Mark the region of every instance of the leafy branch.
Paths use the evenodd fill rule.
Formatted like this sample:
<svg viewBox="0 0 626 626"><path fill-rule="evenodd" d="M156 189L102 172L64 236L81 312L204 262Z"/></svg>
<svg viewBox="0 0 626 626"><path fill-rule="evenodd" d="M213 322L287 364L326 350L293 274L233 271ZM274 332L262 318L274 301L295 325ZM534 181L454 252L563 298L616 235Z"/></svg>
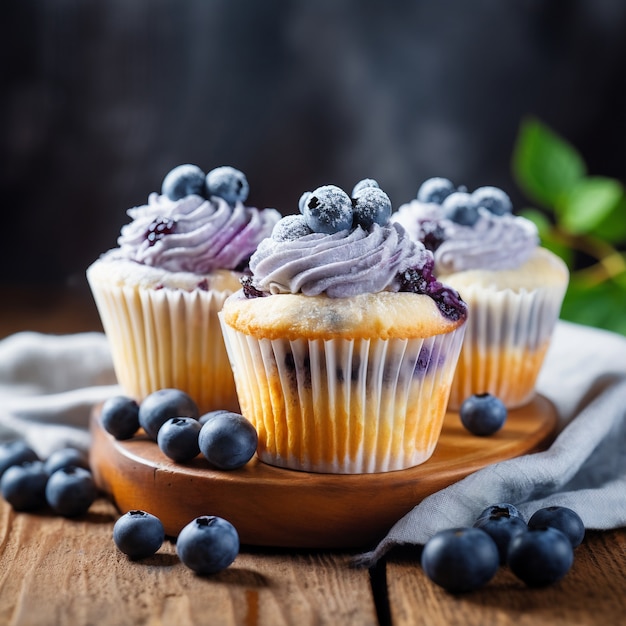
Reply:
<svg viewBox="0 0 626 626"><path fill-rule="evenodd" d="M626 197L623 184L614 178L588 175L584 160L576 149L539 120L531 118L522 121L513 154L513 172L520 189L538 208L528 208L520 213L530 219L537 225L543 245L562 257L570 269L571 277L561 314L564 319L616 331L626 335Z"/></svg>

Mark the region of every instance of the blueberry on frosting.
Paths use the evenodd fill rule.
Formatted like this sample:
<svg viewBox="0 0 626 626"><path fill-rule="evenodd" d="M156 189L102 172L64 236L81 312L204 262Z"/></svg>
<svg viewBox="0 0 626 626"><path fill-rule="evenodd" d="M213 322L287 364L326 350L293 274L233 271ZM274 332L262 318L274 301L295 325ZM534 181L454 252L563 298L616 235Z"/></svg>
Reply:
<svg viewBox="0 0 626 626"><path fill-rule="evenodd" d="M451 221L466 226L473 226L477 221L479 217L478 207L471 194L464 192L454 192L445 198L441 206L444 216Z"/></svg>
<svg viewBox="0 0 626 626"><path fill-rule="evenodd" d="M496 187L490 186L485 186L476 189L472 194L472 199L475 204L486 209L496 215L501 216L512 212L513 208L512 203L508 195L502 190Z"/></svg>
<svg viewBox="0 0 626 626"><path fill-rule="evenodd" d="M179 200L187 196L193 194L203 196L205 185L205 175L201 168L192 164L184 164L176 167L169 172L165 177L162 184L162 194L166 196L173 201Z"/></svg>
<svg viewBox="0 0 626 626"><path fill-rule="evenodd" d="M352 200L342 189L333 185L326 185L317 188L308 196L304 204L303 214L307 224L314 232L329 234L352 228L353 214Z"/></svg>
<svg viewBox="0 0 626 626"><path fill-rule="evenodd" d="M392 212L392 207L390 199L384 191L377 187L370 186L362 188L353 194L352 201L353 201L354 219L360 226L367 230L375 223L382 226L387 223Z"/></svg>
<svg viewBox="0 0 626 626"><path fill-rule="evenodd" d="M211 170L206 176L206 191L209 197L214 196L223 198L229 205L233 206L238 202L245 202L248 196L249 190L249 185L245 175L240 171L230 166L223 166Z"/></svg>
<svg viewBox="0 0 626 626"><path fill-rule="evenodd" d="M373 187L376 188L380 188L379 183L374 179L369 178L365 178L356 183L351 193L351 197L354 198L357 193L364 189Z"/></svg>
<svg viewBox="0 0 626 626"><path fill-rule="evenodd" d="M297 215L289 215L282 218L273 228L271 236L274 241L291 241L310 234L313 232L308 225L304 216L299 214Z"/></svg>
<svg viewBox="0 0 626 626"><path fill-rule="evenodd" d="M438 177L433 177L423 182L418 191L417 198L420 202L442 204L444 200L456 190L452 182L446 178Z"/></svg>
<svg viewBox="0 0 626 626"><path fill-rule="evenodd" d="M306 203L306 202L311 194L311 192L309 191L305 191L301 196L298 203L299 212L304 215L304 211Z"/></svg>

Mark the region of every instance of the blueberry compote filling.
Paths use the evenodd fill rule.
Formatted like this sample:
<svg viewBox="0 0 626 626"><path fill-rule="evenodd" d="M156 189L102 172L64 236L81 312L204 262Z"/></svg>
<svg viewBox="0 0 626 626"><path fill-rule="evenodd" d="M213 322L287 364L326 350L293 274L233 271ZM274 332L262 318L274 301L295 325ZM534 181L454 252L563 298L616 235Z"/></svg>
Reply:
<svg viewBox="0 0 626 626"><path fill-rule="evenodd" d="M254 298L263 297L269 294L267 294L255 288L253 284L253 278L249 275L245 275L240 278L240 282L242 286L245 297L249 299Z"/></svg>
<svg viewBox="0 0 626 626"><path fill-rule="evenodd" d="M174 233L176 230L176 221L171 219L158 217L150 225L146 233L146 238L150 246L154 245L165 236Z"/></svg>

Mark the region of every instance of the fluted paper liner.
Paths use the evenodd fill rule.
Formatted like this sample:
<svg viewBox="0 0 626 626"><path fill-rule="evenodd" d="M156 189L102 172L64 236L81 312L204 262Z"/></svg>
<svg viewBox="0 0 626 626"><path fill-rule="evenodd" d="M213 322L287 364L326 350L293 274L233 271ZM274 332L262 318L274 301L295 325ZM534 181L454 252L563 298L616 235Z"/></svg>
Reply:
<svg viewBox="0 0 626 626"><path fill-rule="evenodd" d="M539 288L531 291L496 290L479 287L464 287L460 294L467 304L469 310L465 336L450 394L449 408L456 411L465 399L473 394L489 393L501 399L508 408L519 407L529 402L534 396L536 383L560 310L566 287L565 283L562 287Z"/></svg>
<svg viewBox="0 0 626 626"><path fill-rule="evenodd" d="M258 457L268 464L299 470L332 473L371 473L403 469L423 463L432 455L441 432L452 377L463 337L463 326L450 333L425 339L359 340L258 339L235 330L222 321L224 338L232 364L242 412L256 426L259 436Z"/></svg>
<svg viewBox="0 0 626 626"><path fill-rule="evenodd" d="M187 392L197 404L201 413L218 409L239 410L235 386L217 315L230 292L195 290L191 292L171 289L148 289L130 286L118 286L91 279L90 285L111 349L114 367L118 381L126 394L140 401L153 391L164 388L176 388Z"/></svg>

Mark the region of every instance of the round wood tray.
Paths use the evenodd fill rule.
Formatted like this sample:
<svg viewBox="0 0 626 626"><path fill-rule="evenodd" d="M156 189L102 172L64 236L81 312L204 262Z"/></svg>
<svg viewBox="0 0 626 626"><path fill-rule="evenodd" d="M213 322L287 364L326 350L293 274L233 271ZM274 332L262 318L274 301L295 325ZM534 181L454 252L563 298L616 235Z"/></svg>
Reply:
<svg viewBox="0 0 626 626"><path fill-rule="evenodd" d="M354 475L317 474L276 468L263 463L255 457L243 468L229 472L212 470L201 455L188 464L177 464L167 458L153 441L140 434L127 441L117 441L102 428L96 411L92 419L91 465L98 486L110 496L122 513L132 509L147 510L160 518L168 535L176 536L185 524L200 515L217 515L227 519L237 527L242 544L266 546L310 548L343 548L372 546L383 537L393 524L427 496L490 464L548 447L555 433L557 417L554 407L543 396L537 396L529 405L510 411L503 429L491 437L474 437L463 428L457 413L449 412L446 416L440 440L432 457L426 463L410 469L385 473Z"/></svg>

